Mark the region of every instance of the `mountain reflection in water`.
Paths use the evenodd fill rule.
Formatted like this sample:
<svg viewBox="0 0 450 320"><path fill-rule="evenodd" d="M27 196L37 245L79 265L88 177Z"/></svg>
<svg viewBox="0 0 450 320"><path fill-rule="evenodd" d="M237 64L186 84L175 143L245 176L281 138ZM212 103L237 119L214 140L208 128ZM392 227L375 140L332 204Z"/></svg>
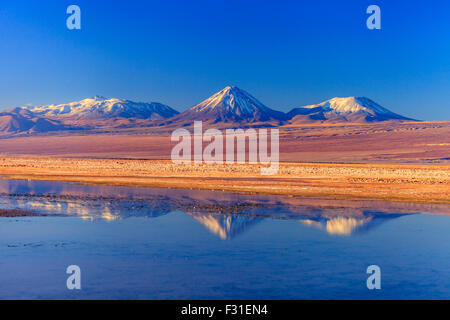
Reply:
<svg viewBox="0 0 450 320"><path fill-rule="evenodd" d="M212 233L223 239L230 239L244 232L250 227L266 219L286 219L300 221L302 224L317 228L332 235L342 235L347 236L360 232L366 232L380 224L406 214L435 209L434 207L412 207L401 210L395 207L395 204L383 204L372 202L316 201L283 196L247 195L225 192L169 189L85 185L47 181L32 181L0 179L0 209L16 209L49 215L77 216L86 220L101 220L112 221L132 217L155 218L177 211L183 212L202 224Z"/></svg>
<svg viewBox="0 0 450 320"><path fill-rule="evenodd" d="M342 235L347 236L352 234L356 232L366 232L382 223L401 216L403 215L395 215L393 214L384 216L380 215L370 215L366 217L357 219L357 218L341 216L328 219L324 219L320 221L310 220L312 219L304 219L299 221L306 225L312 226L325 231L330 234L335 235Z"/></svg>

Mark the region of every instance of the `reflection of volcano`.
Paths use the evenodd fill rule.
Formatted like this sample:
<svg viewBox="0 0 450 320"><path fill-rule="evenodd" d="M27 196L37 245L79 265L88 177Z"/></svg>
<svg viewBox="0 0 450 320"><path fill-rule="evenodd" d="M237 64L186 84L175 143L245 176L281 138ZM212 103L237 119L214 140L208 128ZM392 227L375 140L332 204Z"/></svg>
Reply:
<svg viewBox="0 0 450 320"><path fill-rule="evenodd" d="M396 214L384 215L375 214L375 215L368 214L363 217L352 217L338 216L329 218L305 219L298 220L306 225L312 226L325 231L330 234L335 235L343 235L347 236L352 234L356 232L364 232L377 226L382 223L398 217L403 215Z"/></svg>
<svg viewBox="0 0 450 320"><path fill-rule="evenodd" d="M318 228L334 235L351 235L358 232L364 232L394 218L407 214L422 212L440 212L443 207L434 204L425 206L414 204L331 200L321 201L290 197L240 194L235 193L191 190L84 185L47 181L33 181L0 179L0 209L8 209L26 211L40 214L74 216L89 220L101 219L110 221L132 217L154 218L176 211L184 212L202 224L214 234L223 239L229 239L245 231L252 225L265 218L298 221Z"/></svg>
<svg viewBox="0 0 450 320"><path fill-rule="evenodd" d="M196 220L202 224L214 234L218 235L222 239L228 239L232 238L248 229L250 226L255 224L260 221L261 218L258 218L245 215L214 214L206 213L186 213L192 216Z"/></svg>
<svg viewBox="0 0 450 320"><path fill-rule="evenodd" d="M334 235L340 235L349 236L355 233L362 233L374 228L383 223L403 215L399 214L385 214L365 212L360 216L355 217L351 216L339 215L331 217L324 215L318 215L298 220L306 225L312 226L325 231L329 234ZM199 213L185 212L203 225L214 234L218 235L222 239L230 239L241 233L245 232L249 227L264 219L261 217L237 214L233 215L229 214ZM291 217L287 220L297 220Z"/></svg>

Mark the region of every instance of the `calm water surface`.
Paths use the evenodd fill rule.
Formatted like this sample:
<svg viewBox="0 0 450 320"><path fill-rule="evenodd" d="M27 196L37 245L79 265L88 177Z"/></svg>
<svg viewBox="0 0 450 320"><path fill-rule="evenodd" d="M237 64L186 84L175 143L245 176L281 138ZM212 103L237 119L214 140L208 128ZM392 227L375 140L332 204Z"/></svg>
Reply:
<svg viewBox="0 0 450 320"><path fill-rule="evenodd" d="M221 192L122 187L90 186L56 182L10 180L2 179L0 183L0 209L20 209L47 216L0 218L0 298L7 299L284 299L450 299L450 215L419 214L414 206L406 204L397 210L359 205L344 205L340 202L314 202L302 203L297 199L285 197L250 196ZM82 291L71 291L66 288L66 267L74 264L80 266L82 273ZM368 290L366 286L366 268L373 264L380 265L382 273L382 290Z"/></svg>

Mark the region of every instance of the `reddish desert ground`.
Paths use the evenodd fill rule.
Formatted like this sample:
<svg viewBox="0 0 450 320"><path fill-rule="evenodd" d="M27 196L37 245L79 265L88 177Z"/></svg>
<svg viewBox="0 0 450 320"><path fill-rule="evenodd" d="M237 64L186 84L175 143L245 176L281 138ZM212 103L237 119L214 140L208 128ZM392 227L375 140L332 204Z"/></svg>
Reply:
<svg viewBox="0 0 450 320"><path fill-rule="evenodd" d="M370 124L285 125L278 128L280 132L280 161L285 162L365 163L419 163L450 164L450 121L435 122L378 123ZM170 137L172 130L166 128L145 128L110 132L83 133L68 132L60 134L25 136L11 136L0 138L0 154L7 155L33 155L40 156L73 157L140 159L170 159L171 149L176 143L171 141Z"/></svg>
<svg viewBox="0 0 450 320"><path fill-rule="evenodd" d="M278 174L271 176L261 176L259 165L175 165L169 160L171 150L175 143L170 141L170 132L166 129L143 129L130 132L65 135L19 136L0 139L0 146L3 156L0 160L0 174L11 178L72 181L101 184L225 190L252 193L281 194L295 196L332 199L379 200L437 203L450 203L450 122L409 122L411 123L343 124L288 126L280 127L280 158L282 162Z"/></svg>
<svg viewBox="0 0 450 320"><path fill-rule="evenodd" d="M450 203L450 171L448 166L436 165L399 165L377 164L332 164L282 163L278 174L271 176L261 176L259 165L176 165L168 160L135 160L70 158L2 157L0 161L0 175L16 179L58 180L99 184L141 186L236 191L240 192L274 194L308 197L324 199L357 200L381 200L438 203Z"/></svg>

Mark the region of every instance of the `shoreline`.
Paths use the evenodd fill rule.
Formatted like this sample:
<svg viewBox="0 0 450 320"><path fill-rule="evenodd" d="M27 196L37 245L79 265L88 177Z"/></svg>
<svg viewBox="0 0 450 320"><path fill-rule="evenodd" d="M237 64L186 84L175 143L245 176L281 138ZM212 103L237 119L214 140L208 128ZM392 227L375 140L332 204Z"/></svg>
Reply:
<svg viewBox="0 0 450 320"><path fill-rule="evenodd" d="M12 209L0 209L0 218L5 218L24 217L37 217L48 216L47 214L39 213L32 211Z"/></svg>
<svg viewBox="0 0 450 320"><path fill-rule="evenodd" d="M442 165L400 164L353 164L309 163L280 163L280 171L274 176L260 176L260 165L208 165L204 164L176 165L166 160L140 160L73 158L19 157L2 156L0 160L0 176L11 179L60 181L104 185L189 189L229 191L238 193L295 196L313 199L317 198L331 200L366 200L400 202L450 204L450 166Z"/></svg>

